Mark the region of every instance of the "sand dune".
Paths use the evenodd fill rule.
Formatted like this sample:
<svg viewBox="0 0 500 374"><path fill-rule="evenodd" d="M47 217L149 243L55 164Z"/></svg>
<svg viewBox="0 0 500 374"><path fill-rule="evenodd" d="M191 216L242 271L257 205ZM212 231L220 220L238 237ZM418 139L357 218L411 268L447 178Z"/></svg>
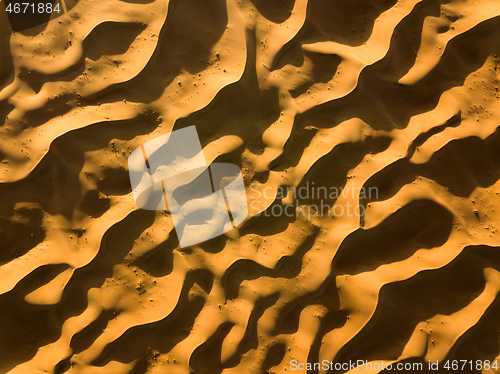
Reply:
<svg viewBox="0 0 500 374"><path fill-rule="evenodd" d="M45 24L16 33L11 30L4 5L0 3L0 286L0 372L12 374L280 373L295 372L289 363L345 362L363 360L373 363L424 363L451 360L500 360L500 99L500 2L496 0L395 0L391 1L247 0L66 0L66 12ZM248 218L237 229L198 245L181 249L169 212L140 210L135 204L128 175L128 155L156 137L195 125L207 163L228 162L241 167L250 210ZM300 195L299 190L376 191L375 195ZM337 207L356 206L366 214L318 214L322 204ZM499 369L474 368L463 372L500 373ZM293 214L273 214L291 205Z"/></svg>

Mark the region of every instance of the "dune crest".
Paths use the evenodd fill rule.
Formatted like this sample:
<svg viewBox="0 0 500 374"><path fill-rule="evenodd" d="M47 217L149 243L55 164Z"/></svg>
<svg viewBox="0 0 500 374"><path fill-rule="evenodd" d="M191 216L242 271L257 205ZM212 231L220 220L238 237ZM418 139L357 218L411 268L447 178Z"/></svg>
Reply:
<svg viewBox="0 0 500 374"><path fill-rule="evenodd" d="M396 0L385 1L253 0L79 0L38 30L11 33L5 9L0 3L0 278L0 373L142 374L165 373L290 373L290 363L367 361L373 363L420 362L454 360L497 360L500 355L499 313L500 269L500 97L500 6L497 0L478 1ZM131 153L156 137L194 125L207 163L231 163L242 169L250 215L239 227L204 243L181 249L169 212L137 209L129 180L128 159ZM364 210L361 216L347 212L349 206Z"/></svg>

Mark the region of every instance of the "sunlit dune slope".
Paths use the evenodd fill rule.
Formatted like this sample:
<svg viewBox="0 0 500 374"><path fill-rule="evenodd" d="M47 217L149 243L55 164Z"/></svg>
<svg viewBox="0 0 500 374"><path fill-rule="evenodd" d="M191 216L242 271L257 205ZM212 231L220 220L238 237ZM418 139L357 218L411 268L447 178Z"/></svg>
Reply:
<svg viewBox="0 0 500 374"><path fill-rule="evenodd" d="M356 360L423 363L450 360L500 360L500 99L500 2L496 0L379 0L375 1L265 0L82 0L70 3L67 12L36 28L12 34L4 7L0 2L0 368L0 373L109 374L292 373L290 362L343 362ZM198 245L181 249L169 212L137 209L131 190L127 160L132 151L156 137L194 124L208 162L229 162L241 167L250 208L249 217L237 229ZM371 195L279 196L281 190L303 188L376 191ZM318 214L320 205L362 208L365 214ZM270 213L286 206L293 205L292 215Z"/></svg>

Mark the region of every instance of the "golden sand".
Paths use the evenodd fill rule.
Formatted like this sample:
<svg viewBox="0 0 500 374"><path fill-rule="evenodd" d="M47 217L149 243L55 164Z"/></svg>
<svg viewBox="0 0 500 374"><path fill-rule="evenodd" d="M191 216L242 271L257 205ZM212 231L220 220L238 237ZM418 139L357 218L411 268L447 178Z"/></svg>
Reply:
<svg viewBox="0 0 500 374"><path fill-rule="evenodd" d="M499 71L500 55L500 2L496 0L417 1L221 0L67 0L67 11L44 25L12 34L3 3L0 9L0 373L100 374L277 373L295 372L289 363L345 362L359 360L386 363L500 359L500 128ZM249 218L235 230L198 245L181 249L168 212L137 209L132 195L127 163L130 153L152 138L195 124L207 162L229 162L242 168L250 208ZM281 203L299 209L320 205L319 197L276 199L279 190L314 184L317 188L376 189L378 195L361 198L347 194L327 200L327 204L362 206L366 215L258 215ZM496 369L466 370L462 372L500 373Z"/></svg>

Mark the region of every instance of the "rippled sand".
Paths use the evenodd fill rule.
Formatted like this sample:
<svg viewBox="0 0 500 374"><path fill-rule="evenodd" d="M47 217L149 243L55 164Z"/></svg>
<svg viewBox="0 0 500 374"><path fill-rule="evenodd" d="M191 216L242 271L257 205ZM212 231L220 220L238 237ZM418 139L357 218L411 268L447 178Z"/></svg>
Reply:
<svg viewBox="0 0 500 374"><path fill-rule="evenodd" d="M0 372L14 374L55 373L101 374L267 373L291 372L290 362L367 360L373 362L414 362L499 359L500 347L500 102L499 98L500 4L498 0L441 1L197 0L82 0L44 26L11 34L4 6L0 5ZM208 162L229 162L242 167L249 202L258 191L305 186L377 189L379 195L360 199L344 196L326 201L329 205L362 204L366 216L256 216L262 211L295 199L262 198L239 229L190 248L181 248L167 212L139 210L133 200L127 167L129 153L153 138L195 124ZM319 205L319 198L298 199L298 208Z"/></svg>

